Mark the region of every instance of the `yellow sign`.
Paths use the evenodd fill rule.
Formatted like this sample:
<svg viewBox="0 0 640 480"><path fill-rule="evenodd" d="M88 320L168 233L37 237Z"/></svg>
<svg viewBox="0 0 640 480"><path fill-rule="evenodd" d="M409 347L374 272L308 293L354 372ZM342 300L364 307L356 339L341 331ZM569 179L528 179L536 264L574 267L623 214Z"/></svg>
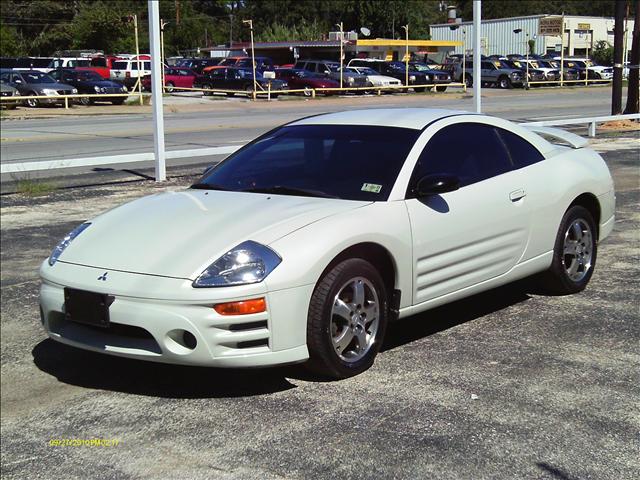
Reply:
<svg viewBox="0 0 640 480"><path fill-rule="evenodd" d="M591 28L590 24L588 23L578 23L577 30L590 30Z"/></svg>
<svg viewBox="0 0 640 480"><path fill-rule="evenodd" d="M563 27L563 17L559 16L553 17L545 17L540 19L538 29L538 34L541 35L558 36L562 35Z"/></svg>

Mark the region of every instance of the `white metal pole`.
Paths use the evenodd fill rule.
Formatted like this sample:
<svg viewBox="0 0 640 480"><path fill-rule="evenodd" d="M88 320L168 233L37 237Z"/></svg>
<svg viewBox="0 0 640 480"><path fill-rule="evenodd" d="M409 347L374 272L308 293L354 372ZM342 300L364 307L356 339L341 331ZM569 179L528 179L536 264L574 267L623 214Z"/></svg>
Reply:
<svg viewBox="0 0 640 480"><path fill-rule="evenodd" d="M473 0L473 25L474 29L473 34L473 88L475 109L476 113L481 113L481 77L480 73L481 53L480 42L481 36L480 26L481 22L481 0Z"/></svg>
<svg viewBox="0 0 640 480"><path fill-rule="evenodd" d="M149 22L149 40L151 56L152 106L153 104L154 140L155 172L155 178L157 182L166 181L165 147L163 109L163 92L161 70L162 72L161 57L160 33L159 2L152 0L148 0Z"/></svg>

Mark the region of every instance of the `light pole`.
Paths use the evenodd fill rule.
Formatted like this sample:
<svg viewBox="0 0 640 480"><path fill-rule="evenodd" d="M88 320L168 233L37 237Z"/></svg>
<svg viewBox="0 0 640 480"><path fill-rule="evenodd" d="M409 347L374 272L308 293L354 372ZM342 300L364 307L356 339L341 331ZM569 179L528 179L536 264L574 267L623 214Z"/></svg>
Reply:
<svg viewBox="0 0 640 480"><path fill-rule="evenodd" d="M161 58L161 62L162 90L164 94L165 88L165 71L164 67L165 65L164 42L164 27L171 22L166 22L161 19L160 22L160 36Z"/></svg>
<svg viewBox="0 0 640 480"><path fill-rule="evenodd" d="M404 25L401 27L405 30L406 36L406 42L405 63L405 86L409 87L409 75L408 71L409 57L409 25L407 24L408 25Z"/></svg>
<svg viewBox="0 0 640 480"><path fill-rule="evenodd" d="M141 79L141 68L139 46L138 33L138 29L137 14L133 14L128 17L130 22L132 19L134 24L135 42L136 53L137 65L137 69L138 77L137 82L134 86L134 92L137 86L138 87L139 93L139 99L140 105L143 105L142 86Z"/></svg>
<svg viewBox="0 0 640 480"><path fill-rule="evenodd" d="M466 94L467 85L466 84L466 29L462 30L463 39L463 43L462 70L462 76L463 90Z"/></svg>
<svg viewBox="0 0 640 480"><path fill-rule="evenodd" d="M256 75L255 56L254 45L253 26L251 18L250 20L243 20L243 24L248 24L250 30L251 44L252 60L253 82L253 93L252 97L254 101L256 98Z"/></svg>
<svg viewBox="0 0 640 480"><path fill-rule="evenodd" d="M335 25L340 29L340 89L344 88L343 87L343 22L339 22L341 23Z"/></svg>
<svg viewBox="0 0 640 480"><path fill-rule="evenodd" d="M526 59L526 71L525 76L526 74L525 82L527 90L529 87L529 33L525 32L526 38L525 45L526 53L525 51ZM516 34L518 34L522 33L522 29L519 28L512 31Z"/></svg>

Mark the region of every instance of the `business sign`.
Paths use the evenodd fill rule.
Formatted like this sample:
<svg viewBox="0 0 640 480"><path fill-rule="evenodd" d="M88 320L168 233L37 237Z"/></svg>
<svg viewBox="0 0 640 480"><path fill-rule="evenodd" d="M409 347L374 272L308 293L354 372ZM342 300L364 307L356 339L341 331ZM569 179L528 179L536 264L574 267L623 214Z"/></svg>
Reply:
<svg viewBox="0 0 640 480"><path fill-rule="evenodd" d="M538 35L561 36L563 31L563 17L559 16L554 17L545 17L540 19L538 29Z"/></svg>
<svg viewBox="0 0 640 480"><path fill-rule="evenodd" d="M591 25L588 23L578 23L577 30L585 30L587 31L591 29Z"/></svg>

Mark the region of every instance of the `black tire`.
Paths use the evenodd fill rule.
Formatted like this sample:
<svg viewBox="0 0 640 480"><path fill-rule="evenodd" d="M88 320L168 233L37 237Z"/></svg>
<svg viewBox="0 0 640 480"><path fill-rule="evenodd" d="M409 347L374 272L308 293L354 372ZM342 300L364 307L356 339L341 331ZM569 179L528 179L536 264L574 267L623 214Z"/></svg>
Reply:
<svg viewBox="0 0 640 480"><path fill-rule="evenodd" d="M175 86L173 82L167 82L167 83L165 86L165 90L167 93L171 93L175 90L174 89Z"/></svg>
<svg viewBox="0 0 640 480"><path fill-rule="evenodd" d="M465 83L467 88L471 88L473 85L473 78L471 75L465 74L464 81ZM461 80L462 82L462 79Z"/></svg>
<svg viewBox="0 0 640 480"><path fill-rule="evenodd" d="M421 93L426 91L426 87L421 87L415 88L414 86L414 92Z"/></svg>
<svg viewBox="0 0 640 480"><path fill-rule="evenodd" d="M307 342L310 358L306 365L311 371L322 376L337 379L350 377L361 373L371 367L383 341L388 317L388 303L385 285L378 271L367 261L357 258L350 258L338 264L322 277L316 286L311 298L308 315ZM343 306L351 310L346 317L332 314L337 296L349 296L350 286L358 283L362 289L362 305L355 305L356 288L351 289L351 298L344 301ZM377 308L370 314L368 326L365 310L365 303L372 307L372 298L377 300ZM345 333L341 336L350 340L342 346L335 346L334 341L334 334L340 336L340 331ZM367 342L364 352L357 352L361 347L357 331ZM344 324L339 331L334 331L343 320ZM341 349L343 354L336 353Z"/></svg>
<svg viewBox="0 0 640 480"><path fill-rule="evenodd" d="M271 99L277 99L279 95L280 94L275 93L277 94L272 93L271 95Z"/></svg>
<svg viewBox="0 0 640 480"><path fill-rule="evenodd" d="M93 100L89 97L80 97L78 100L79 103L84 106L87 106L93 103Z"/></svg>
<svg viewBox="0 0 640 480"><path fill-rule="evenodd" d="M209 91L205 91L208 90L210 90L212 88L211 85L208 85L206 84L202 86L203 90L203 95L206 96L211 96L213 92Z"/></svg>
<svg viewBox="0 0 640 480"><path fill-rule="evenodd" d="M587 209L578 204L569 208L563 217L559 227L554 246L554 253L551 267L541 277L542 287L549 293L560 295L565 295L579 292L584 290L591 278L595 267L597 255L597 231L593 217ZM578 225L584 234L582 242L576 241L576 253L565 253L565 246L568 250L573 248L573 238L577 229L574 225ZM578 265L575 279L571 277L568 271L575 261ZM580 257L585 264L580 265ZM588 233L590 241L585 239Z"/></svg>
<svg viewBox="0 0 640 480"><path fill-rule="evenodd" d="M306 97L312 97L313 95L313 93L312 88L308 87L304 87L303 94Z"/></svg>
<svg viewBox="0 0 640 480"><path fill-rule="evenodd" d="M497 84L501 89L509 89L513 88L512 82L511 81L508 76L504 75L500 77L499 78Z"/></svg>
<svg viewBox="0 0 640 480"><path fill-rule="evenodd" d="M30 107L32 108L36 108L40 106L40 101L39 99L31 98L33 99L29 99L25 100L25 104ZM39 95L35 92L30 92L26 95L29 96L36 96Z"/></svg>
<svg viewBox="0 0 640 480"><path fill-rule="evenodd" d="M115 105L121 105L125 103L126 98L119 98L111 101L112 104Z"/></svg>
<svg viewBox="0 0 640 480"><path fill-rule="evenodd" d="M443 92L447 90L447 86L436 86L435 88L437 92Z"/></svg>

